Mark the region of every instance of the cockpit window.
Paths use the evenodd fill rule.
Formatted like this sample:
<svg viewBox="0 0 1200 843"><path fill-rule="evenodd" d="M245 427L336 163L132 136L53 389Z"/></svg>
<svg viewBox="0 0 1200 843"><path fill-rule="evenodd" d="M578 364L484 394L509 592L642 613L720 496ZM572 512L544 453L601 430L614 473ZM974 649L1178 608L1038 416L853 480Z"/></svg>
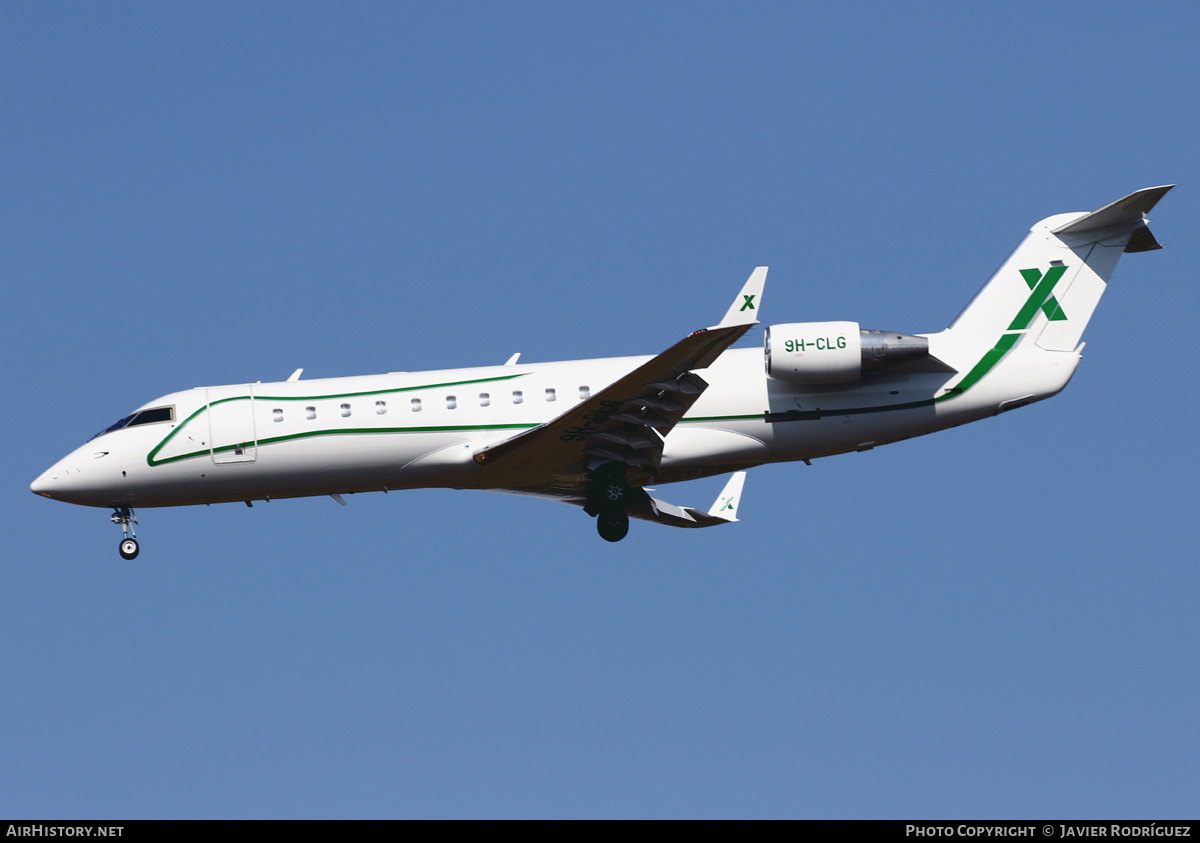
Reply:
<svg viewBox="0 0 1200 843"><path fill-rule="evenodd" d="M92 438L93 439L97 438L106 434L126 427L136 414L131 414L95 434Z"/></svg>
<svg viewBox="0 0 1200 843"><path fill-rule="evenodd" d="M136 414L133 418L126 426L130 427L145 424L164 422L169 422L174 420L174 406L168 406L144 410Z"/></svg>
<svg viewBox="0 0 1200 843"><path fill-rule="evenodd" d="M123 428L154 423L174 421L174 406L147 409L129 415L94 435L93 439Z"/></svg>

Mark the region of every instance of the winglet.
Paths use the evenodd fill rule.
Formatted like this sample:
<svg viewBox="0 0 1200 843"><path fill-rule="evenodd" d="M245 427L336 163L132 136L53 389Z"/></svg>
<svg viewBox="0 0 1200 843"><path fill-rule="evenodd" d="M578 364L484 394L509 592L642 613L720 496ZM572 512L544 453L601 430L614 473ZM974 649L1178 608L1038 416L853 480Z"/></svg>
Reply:
<svg viewBox="0 0 1200 843"><path fill-rule="evenodd" d="M710 516L731 522L738 521L736 515L746 476L746 471L738 471L733 474L720 494L708 512Z"/></svg>
<svg viewBox="0 0 1200 843"><path fill-rule="evenodd" d="M760 266L755 269L721 321L716 327L729 327L754 324L758 321L757 317L761 302L768 267Z"/></svg>

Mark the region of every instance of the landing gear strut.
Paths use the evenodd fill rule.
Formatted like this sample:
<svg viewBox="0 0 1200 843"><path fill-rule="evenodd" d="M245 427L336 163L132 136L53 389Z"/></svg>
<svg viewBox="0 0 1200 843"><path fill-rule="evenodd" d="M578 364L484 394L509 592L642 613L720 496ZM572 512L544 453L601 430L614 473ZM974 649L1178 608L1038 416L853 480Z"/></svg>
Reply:
<svg viewBox="0 0 1200 843"><path fill-rule="evenodd" d="M131 560L137 557L140 550L134 527L137 523L136 515L130 507L115 507L114 512L110 518L112 522L120 525L123 533L123 538L120 543L119 550L121 557L127 560Z"/></svg>

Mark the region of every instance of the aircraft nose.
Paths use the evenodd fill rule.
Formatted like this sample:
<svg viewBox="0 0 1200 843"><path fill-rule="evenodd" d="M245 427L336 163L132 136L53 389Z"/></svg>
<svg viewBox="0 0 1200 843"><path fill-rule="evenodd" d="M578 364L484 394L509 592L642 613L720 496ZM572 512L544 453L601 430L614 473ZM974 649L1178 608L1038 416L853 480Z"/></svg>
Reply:
<svg viewBox="0 0 1200 843"><path fill-rule="evenodd" d="M84 446L57 462L30 484L31 491L36 495L63 502L91 506L108 506L113 500L117 500L125 489L122 480L126 473L117 465L113 464L108 451L95 451L91 446Z"/></svg>
<svg viewBox="0 0 1200 843"><path fill-rule="evenodd" d="M35 494L52 499L62 492L63 487L66 477L69 473L69 468L58 464L45 472L30 484L31 491Z"/></svg>
<svg viewBox="0 0 1200 843"><path fill-rule="evenodd" d="M40 496L61 501L74 502L80 492L86 491L89 484L81 470L77 455L73 453L53 465L30 484L31 491Z"/></svg>

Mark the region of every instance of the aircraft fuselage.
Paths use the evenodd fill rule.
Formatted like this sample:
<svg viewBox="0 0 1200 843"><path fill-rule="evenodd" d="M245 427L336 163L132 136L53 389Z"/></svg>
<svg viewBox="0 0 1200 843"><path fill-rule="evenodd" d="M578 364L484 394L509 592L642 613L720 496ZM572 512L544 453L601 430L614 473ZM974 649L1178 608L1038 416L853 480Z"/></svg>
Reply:
<svg viewBox="0 0 1200 843"><path fill-rule="evenodd" d="M567 498L578 496L568 482L559 494L546 487L508 488L495 484L488 468L471 459L481 447L544 424L652 358L629 357L198 388L166 395L138 409L172 408L172 420L123 428L98 436L64 458L34 483L33 491L58 500L96 507L157 507L432 487L508 491ZM666 483L712 475L763 463L802 460L867 449L996 414L1006 394L990 395L980 391L939 402L936 397L953 372L882 372L855 383L822 386L790 384L766 378L760 349L730 349L702 373L710 386L666 439L658 482ZM1034 400L1051 396L1066 383L1079 357L1072 355L1058 378L1042 385Z"/></svg>

